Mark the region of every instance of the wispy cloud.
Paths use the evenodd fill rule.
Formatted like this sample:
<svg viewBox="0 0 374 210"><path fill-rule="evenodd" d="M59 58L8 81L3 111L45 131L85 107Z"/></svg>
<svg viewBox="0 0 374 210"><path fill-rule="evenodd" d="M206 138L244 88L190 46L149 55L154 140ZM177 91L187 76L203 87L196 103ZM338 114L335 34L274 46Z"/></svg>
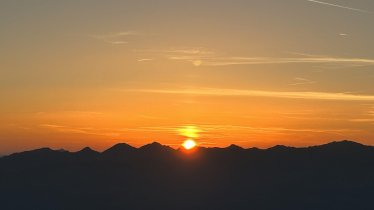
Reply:
<svg viewBox="0 0 374 210"><path fill-rule="evenodd" d="M118 137L120 134L116 132L112 131L104 131L100 129L98 129L87 127L76 127L63 125L51 124L41 124L38 126L45 128L53 130L58 132L69 133L81 134L92 135L105 136Z"/></svg>
<svg viewBox="0 0 374 210"><path fill-rule="evenodd" d="M229 125L205 125L201 128L212 131L233 130L244 130L253 132L264 133L285 132L304 132L319 133L332 132L330 133L343 132L358 132L361 130L347 129L318 129L300 128L296 128L276 127L259 127L249 126Z"/></svg>
<svg viewBox="0 0 374 210"><path fill-rule="evenodd" d="M186 94L191 95L214 96L230 96L253 97L265 97L280 98L297 99L320 100L325 100L348 101L374 101L374 95L362 95L340 92L342 93L332 92L300 92L278 91L250 90L244 89L233 89L201 88L196 89L139 89L126 89L121 91L132 92L157 93L160 94Z"/></svg>
<svg viewBox="0 0 374 210"><path fill-rule="evenodd" d="M198 48L184 49L161 50L157 50L139 51L145 53L151 53L154 55L158 55L170 60L177 61L181 61L188 62L195 66L220 66L243 65L260 65L283 64L310 64L333 65L339 67L345 67L368 66L374 65L374 59L364 58L351 58L339 57L324 55L318 55L302 54L298 53L299 57L264 57L234 56L225 56L212 51L207 50Z"/></svg>
<svg viewBox="0 0 374 210"><path fill-rule="evenodd" d="M306 0L309 2L315 3L323 5L335 7L348 10L359 12L365 13L369 13L371 12L361 9L355 8L342 5L336 4L331 3L322 1L312 0Z"/></svg>
<svg viewBox="0 0 374 210"><path fill-rule="evenodd" d="M218 66L241 65L248 65L271 64L295 64L299 63L300 64L304 63L319 64L331 64L350 65L348 66L355 65L374 65L374 59L352 58L327 57L316 57L294 58L281 58L259 57L230 57L228 58L215 58L207 59L202 61L202 65L213 66Z"/></svg>
<svg viewBox="0 0 374 210"><path fill-rule="evenodd" d="M119 45L128 44L128 38L131 36L138 36L139 34L138 32L132 31L124 31L120 32L114 33L99 35L92 35L93 38L103 41L107 43L115 45Z"/></svg>
<svg viewBox="0 0 374 210"><path fill-rule="evenodd" d="M370 123L374 123L374 118L359 118L357 119L352 119L349 121L353 122L368 123L369 122Z"/></svg>
<svg viewBox="0 0 374 210"><path fill-rule="evenodd" d="M349 121L353 122L366 123L374 123L374 112L373 110L369 110L368 112L364 114L364 116L360 118L350 119Z"/></svg>
<svg viewBox="0 0 374 210"><path fill-rule="evenodd" d="M104 115L106 113L101 112L91 111L71 110L67 111L63 111L47 112L39 112L35 113L38 117L42 117L46 118L51 117L62 117L60 116L67 117L99 117Z"/></svg>
<svg viewBox="0 0 374 210"><path fill-rule="evenodd" d="M170 48L172 49L158 50L137 50L138 53L147 54L157 55L164 58L171 60L184 61L188 62L194 65L195 66L199 66L203 65L204 60L210 60L215 58L216 57L216 53L206 50L202 48Z"/></svg>
<svg viewBox="0 0 374 210"><path fill-rule="evenodd" d="M294 83L288 84L293 86L302 85L315 84L316 82L317 81L310 80L305 78L297 77L295 78L294 79Z"/></svg>
<svg viewBox="0 0 374 210"><path fill-rule="evenodd" d="M198 47L194 48L180 48L160 49L148 49L136 50L136 52L141 53L150 53L163 55L167 57L171 57L176 56L174 57L183 56L192 56L209 57L217 53L214 53L216 52L206 50L206 49Z"/></svg>
<svg viewBox="0 0 374 210"><path fill-rule="evenodd" d="M202 139L206 137L211 138L211 137L221 133L229 133L231 136L234 130L235 133L250 133L254 134L255 133L261 134L282 133L306 133L304 132L311 133L332 133L337 134L335 133L355 132L359 132L362 130L350 129L325 129L303 128L297 128L275 127L261 127L241 125L222 124L204 124L198 123L193 126L198 129ZM139 128L141 131L166 132L171 134L180 135L179 130L187 126L153 126L151 127L145 127Z"/></svg>
<svg viewBox="0 0 374 210"><path fill-rule="evenodd" d="M143 59L138 59L138 62L144 62L149 61L153 61L153 59L151 58L141 58Z"/></svg>

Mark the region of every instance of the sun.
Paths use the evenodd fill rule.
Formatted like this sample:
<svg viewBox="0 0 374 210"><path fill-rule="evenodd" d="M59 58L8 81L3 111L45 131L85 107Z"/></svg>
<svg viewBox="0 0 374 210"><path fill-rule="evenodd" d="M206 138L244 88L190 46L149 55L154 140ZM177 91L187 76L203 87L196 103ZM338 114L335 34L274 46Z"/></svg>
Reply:
<svg viewBox="0 0 374 210"><path fill-rule="evenodd" d="M185 141L184 142L182 145L186 150L190 150L196 147L197 145L195 141L191 139L189 139Z"/></svg>

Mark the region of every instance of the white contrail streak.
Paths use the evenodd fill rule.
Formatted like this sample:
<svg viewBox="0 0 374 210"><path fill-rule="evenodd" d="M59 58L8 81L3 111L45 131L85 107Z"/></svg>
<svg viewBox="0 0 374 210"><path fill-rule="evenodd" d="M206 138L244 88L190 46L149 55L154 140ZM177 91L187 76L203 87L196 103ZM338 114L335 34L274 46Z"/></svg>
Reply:
<svg viewBox="0 0 374 210"><path fill-rule="evenodd" d="M326 2L314 0L307 0L307 1L320 4L336 7L344 9L346 9L359 12L369 13L368 11L360 9L350 7L336 4L334 4Z"/></svg>
<svg viewBox="0 0 374 210"><path fill-rule="evenodd" d="M136 89L124 90L122 91L131 92L158 93L159 94L180 94L210 96L231 96L254 97L264 97L281 98L296 99L319 100L325 100L348 101L374 101L374 95L358 95L349 93L341 92L342 93L336 92L337 93L331 92L295 92L269 91L257 90L235 89L225 89L203 88L199 88L195 89Z"/></svg>

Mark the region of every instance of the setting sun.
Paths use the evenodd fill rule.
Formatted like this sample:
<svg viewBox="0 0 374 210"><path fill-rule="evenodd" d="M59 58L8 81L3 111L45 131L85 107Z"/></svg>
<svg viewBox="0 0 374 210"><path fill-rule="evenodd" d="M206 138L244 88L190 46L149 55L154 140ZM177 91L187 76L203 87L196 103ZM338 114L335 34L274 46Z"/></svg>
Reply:
<svg viewBox="0 0 374 210"><path fill-rule="evenodd" d="M182 145L186 150L190 150L196 147L197 144L196 143L194 140L188 139L190 140L186 140Z"/></svg>
<svg viewBox="0 0 374 210"><path fill-rule="evenodd" d="M374 191L374 29L374 0L126 0L0 0L0 210L19 209L88 209L160 209L164 210L185 209L290 210L309 209L353 210L374 209L372 198Z"/></svg>

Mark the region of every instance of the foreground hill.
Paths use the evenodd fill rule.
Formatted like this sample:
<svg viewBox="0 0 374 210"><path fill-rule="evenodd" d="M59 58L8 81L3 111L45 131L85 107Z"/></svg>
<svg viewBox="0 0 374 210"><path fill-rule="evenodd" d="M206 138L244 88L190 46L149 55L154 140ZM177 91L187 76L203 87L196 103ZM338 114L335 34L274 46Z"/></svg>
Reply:
<svg viewBox="0 0 374 210"><path fill-rule="evenodd" d="M254 148L244 149L235 145L225 148L199 148L192 152L188 153L155 143L136 148L126 144L118 144L100 153L86 147L78 152L71 152L46 148L14 154L0 158L0 209L202 209L279 209L294 210L306 209L374 209L372 200L374 193L374 147L364 145L349 141L342 141L314 147L300 148L277 146L264 150Z"/></svg>

